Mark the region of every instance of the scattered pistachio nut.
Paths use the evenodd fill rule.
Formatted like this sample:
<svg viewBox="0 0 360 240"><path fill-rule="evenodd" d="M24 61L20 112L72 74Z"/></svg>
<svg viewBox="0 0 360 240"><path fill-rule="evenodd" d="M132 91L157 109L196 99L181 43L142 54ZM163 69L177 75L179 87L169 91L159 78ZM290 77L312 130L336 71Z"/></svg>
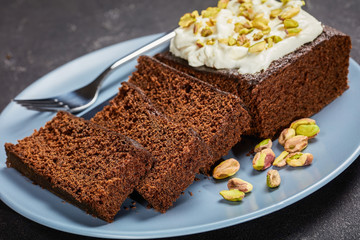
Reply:
<svg viewBox="0 0 360 240"><path fill-rule="evenodd" d="M297 127L295 131L297 135L302 135L306 136L310 139L315 137L320 131L320 127L319 129L318 125L301 125Z"/></svg>
<svg viewBox="0 0 360 240"><path fill-rule="evenodd" d="M274 35L273 38L274 42L277 43L283 40L282 39L280 36Z"/></svg>
<svg viewBox="0 0 360 240"><path fill-rule="evenodd" d="M280 16L280 14L282 11L282 9L273 9L275 10L271 10L270 14L270 18L276 18L279 14Z"/></svg>
<svg viewBox="0 0 360 240"><path fill-rule="evenodd" d="M256 41L261 40L259 39L263 38L264 34L263 32L257 32L257 33L253 35L253 40Z"/></svg>
<svg viewBox="0 0 360 240"><path fill-rule="evenodd" d="M296 129L298 126L303 125L315 125L316 123L316 121L310 118L301 118L303 119L299 119L291 123L290 128Z"/></svg>
<svg viewBox="0 0 360 240"><path fill-rule="evenodd" d="M206 45L214 45L215 43L215 39L210 39L206 40Z"/></svg>
<svg viewBox="0 0 360 240"><path fill-rule="evenodd" d="M220 191L220 195L225 199L229 201L240 201L244 198L245 194L245 193L240 191L237 189L233 189L229 190L224 190Z"/></svg>
<svg viewBox="0 0 360 240"><path fill-rule="evenodd" d="M196 45L200 48L204 47L204 43L202 42L200 41L202 40L197 40L196 43Z"/></svg>
<svg viewBox="0 0 360 240"><path fill-rule="evenodd" d="M233 157L222 162L214 168L213 173L213 177L216 179L223 179L232 176L238 171L240 167L240 163L235 159Z"/></svg>
<svg viewBox="0 0 360 240"><path fill-rule="evenodd" d="M264 170L270 167L272 164L275 158L275 154L271 149L267 148L259 152L255 155L252 163L255 170Z"/></svg>
<svg viewBox="0 0 360 240"><path fill-rule="evenodd" d="M230 36L228 39L228 45L230 46L234 46L237 42L238 41L234 38Z"/></svg>
<svg viewBox="0 0 360 240"><path fill-rule="evenodd" d="M287 10L283 12L279 15L279 19L282 20L293 18L295 16L300 12L300 7L292 7Z"/></svg>
<svg viewBox="0 0 360 240"><path fill-rule="evenodd" d="M263 150L263 149L270 148L270 150L272 146L272 142L271 139L265 139L255 146L254 151L255 152L259 152Z"/></svg>
<svg viewBox="0 0 360 240"><path fill-rule="evenodd" d="M250 33L255 29L253 28L250 29L245 28L241 29L238 33L241 35L245 35Z"/></svg>
<svg viewBox="0 0 360 240"><path fill-rule="evenodd" d="M316 125L316 121L312 119L308 118L303 118L298 120L297 120L292 123L291 123L290 127L294 129L297 135L302 135L306 136L310 139L315 137L320 131L320 128Z"/></svg>
<svg viewBox="0 0 360 240"><path fill-rule="evenodd" d="M238 178L233 178L229 180L227 186L229 190L234 189L236 189L242 192L247 193L252 191L253 187L253 185L248 182Z"/></svg>
<svg viewBox="0 0 360 240"><path fill-rule="evenodd" d="M213 35L213 32L209 26L206 26L206 27L202 29L200 34L201 34L202 37L206 37L211 35L212 33Z"/></svg>
<svg viewBox="0 0 360 240"><path fill-rule="evenodd" d="M294 36L298 35L302 30L301 28L288 28L287 30L286 28L287 37Z"/></svg>
<svg viewBox="0 0 360 240"><path fill-rule="evenodd" d="M218 3L218 8L223 9L225 9L227 7L229 0L219 0Z"/></svg>
<svg viewBox="0 0 360 240"><path fill-rule="evenodd" d="M270 33L271 32L271 28L269 27L261 32L265 35L266 35Z"/></svg>
<svg viewBox="0 0 360 240"><path fill-rule="evenodd" d="M302 151L303 150L307 147L308 143L308 136L298 135L291 138L286 141L284 147L286 151L291 153L298 152Z"/></svg>
<svg viewBox="0 0 360 240"><path fill-rule="evenodd" d="M243 46L248 43L249 44L250 44L250 40L244 35L239 35L237 41L237 45L239 46Z"/></svg>
<svg viewBox="0 0 360 240"><path fill-rule="evenodd" d="M274 43L272 38L267 38L269 39L265 40L266 41L268 45L266 46L269 48L273 47Z"/></svg>
<svg viewBox="0 0 360 240"><path fill-rule="evenodd" d="M289 154L289 152L285 151L284 151L277 157L276 157L273 163L273 166L280 167L284 167L286 164L286 158Z"/></svg>
<svg viewBox="0 0 360 240"><path fill-rule="evenodd" d="M216 17L219 12L221 9L217 7L208 7L207 9L202 11L201 14L201 15L203 18L207 18Z"/></svg>
<svg viewBox="0 0 360 240"><path fill-rule="evenodd" d="M287 128L283 130L280 135L278 140L279 144L282 144L280 145L284 146L286 141L291 138L295 136L296 135L296 131L292 128Z"/></svg>
<svg viewBox="0 0 360 240"><path fill-rule="evenodd" d="M284 22L284 26L286 29L291 28L296 28L300 25L299 24L296 20L292 19L285 19Z"/></svg>
<svg viewBox="0 0 360 240"><path fill-rule="evenodd" d="M194 24L193 33L196 35L198 33L202 25L201 22L197 22Z"/></svg>
<svg viewBox="0 0 360 240"><path fill-rule="evenodd" d="M289 154L287 158L286 159L286 163L290 166L295 167L306 166L311 164L313 160L313 155L309 153L294 152L296 153Z"/></svg>
<svg viewBox="0 0 360 240"><path fill-rule="evenodd" d="M252 22L253 27L258 29L261 30L265 30L269 28L268 24L269 22L269 20L260 15L260 16L255 17L253 21Z"/></svg>
<svg viewBox="0 0 360 240"><path fill-rule="evenodd" d="M284 5L288 3L288 2L292 0L281 0L281 1L283 4Z"/></svg>
<svg viewBox="0 0 360 240"><path fill-rule="evenodd" d="M179 25L181 27L186 28L190 26L194 23L195 23L197 17L199 16L198 11L194 11L191 13L187 13L180 18Z"/></svg>
<svg viewBox="0 0 360 240"><path fill-rule="evenodd" d="M250 46L248 51L251 53L258 53L266 49L266 42L264 41L260 41L262 42L259 42L251 46Z"/></svg>
<svg viewBox="0 0 360 240"><path fill-rule="evenodd" d="M267 186L270 188L274 188L279 187L279 186L281 182L281 178L279 172L276 170L269 170L267 173L267 179L266 177Z"/></svg>

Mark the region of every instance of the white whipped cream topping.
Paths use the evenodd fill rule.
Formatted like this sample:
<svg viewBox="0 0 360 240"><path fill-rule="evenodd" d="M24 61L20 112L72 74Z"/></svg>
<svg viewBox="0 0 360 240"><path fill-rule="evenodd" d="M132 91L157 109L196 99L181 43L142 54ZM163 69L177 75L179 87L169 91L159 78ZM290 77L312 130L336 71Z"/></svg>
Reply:
<svg viewBox="0 0 360 240"><path fill-rule="evenodd" d="M170 51L176 56L187 60L190 66L197 67L205 65L212 68L221 69L229 69L238 68L240 73L244 74L246 73L253 74L266 69L270 66L271 62L280 58L289 53L293 52L302 45L312 41L323 32L322 24L302 9L297 15L292 18L298 22L299 26L302 30L298 35L288 37L285 31L283 22L278 18L271 19L269 17L271 10L277 9L283 7L282 3L275 0L269 0L265 3L261 5L261 0L253 0L254 13L264 13L264 18L270 19L269 27L271 27L271 32L259 40L254 41L252 36L261 30L256 29L245 36L250 40L250 45L263 41L265 37L277 35L283 39L272 47L257 53L249 53L247 47L239 46L231 46L217 41L212 45L205 44L201 48L196 45L196 41L199 40L204 43L208 40L213 39L222 39L230 37L237 39L239 34L234 31L235 22L245 22L246 18L242 16L238 16L240 4L237 0L230 0L226 9L221 9L216 18L216 23L210 36L202 37L200 31L195 35L193 31L193 25L184 29L180 27L175 30L176 36L171 42L170 47ZM296 0L292 0L285 6L285 10L294 6L301 6L303 2ZM204 27L209 18L200 17L196 18L196 22L201 22Z"/></svg>

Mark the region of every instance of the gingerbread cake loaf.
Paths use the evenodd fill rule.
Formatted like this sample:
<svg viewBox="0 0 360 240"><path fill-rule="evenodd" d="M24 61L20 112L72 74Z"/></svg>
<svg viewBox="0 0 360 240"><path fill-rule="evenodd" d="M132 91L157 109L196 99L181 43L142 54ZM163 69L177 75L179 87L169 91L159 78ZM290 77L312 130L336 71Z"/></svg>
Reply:
<svg viewBox="0 0 360 240"><path fill-rule="evenodd" d="M221 91L211 85L181 72L151 57L145 56L141 56L138 60L137 72L136 70L128 81L141 88L159 110L178 123L184 128L194 128L204 140L206 144L210 147L213 158L201 172L208 173L212 165L229 151L234 145L240 141L241 135L249 129L250 116L247 111L243 108L241 99L231 94Z"/></svg>
<svg viewBox="0 0 360 240"><path fill-rule="evenodd" d="M248 5L249 9L254 9L253 13L245 8L245 4L233 0L216 8L212 8L212 12L208 9L199 16L193 13L187 16L193 19L186 25L181 21L177 36L173 41L170 48L171 52L160 53L154 57L168 65L211 84L222 90L239 96L244 102L247 107L252 118L252 130L248 134L263 138L273 138L293 120L304 117L308 117L318 112L344 92L348 87L347 79L351 44L350 37L330 27L323 25L307 13L300 9L302 4L299 0L282 1L268 0L264 4L256 5L254 1L249 1ZM223 29L229 26L230 37L226 39L220 38L221 29L214 26L203 25L204 21L224 21L227 19L228 26L224 22ZM238 14L238 18L231 17L230 12ZM276 58L284 53L283 57ZM263 13L260 9L265 9ZM295 49L289 52L291 48Z"/></svg>
<svg viewBox="0 0 360 240"><path fill-rule="evenodd" d="M18 141L16 145L6 142L5 147L7 155L7 166L14 168L37 184L92 215L109 222L113 221L123 202L149 170L153 161L151 154L135 141L117 133L109 131L88 121L60 111L51 121L30 136Z"/></svg>
<svg viewBox="0 0 360 240"><path fill-rule="evenodd" d="M149 100L140 89L130 83L124 82L117 95L114 99L90 120L109 129L128 136L142 144L155 158L155 162L151 170L140 183L136 189L145 200L155 209L161 212L165 212L181 194L194 180L195 174L199 172L199 168L205 166L211 157L208 154L209 151L206 145L196 132L191 129L182 127L172 122L154 108Z"/></svg>

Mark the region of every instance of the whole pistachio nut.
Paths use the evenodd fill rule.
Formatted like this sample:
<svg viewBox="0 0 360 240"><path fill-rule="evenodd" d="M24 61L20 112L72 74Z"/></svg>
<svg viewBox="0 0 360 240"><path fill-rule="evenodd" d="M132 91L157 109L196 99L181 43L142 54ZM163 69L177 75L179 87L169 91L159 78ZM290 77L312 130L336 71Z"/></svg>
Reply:
<svg viewBox="0 0 360 240"><path fill-rule="evenodd" d="M273 9L275 10L271 10L270 14L270 18L276 18L279 14L280 16L280 14L282 11L282 9Z"/></svg>
<svg viewBox="0 0 360 240"><path fill-rule="evenodd" d="M267 181L267 186L271 188L275 188L279 186L281 182L281 178L279 172L276 170L269 170L267 173L267 178L266 183Z"/></svg>
<svg viewBox="0 0 360 240"><path fill-rule="evenodd" d="M285 19L284 22L284 27L287 28L296 28L300 25L299 24L296 20L292 19Z"/></svg>
<svg viewBox="0 0 360 240"><path fill-rule="evenodd" d="M286 28L287 37L294 36L298 35L302 30L301 28L288 28L287 30Z"/></svg>
<svg viewBox="0 0 360 240"><path fill-rule="evenodd" d="M268 29L269 20L265 18L261 15L260 15L256 17L255 17L253 21L252 22L253 27L258 29L260 30L264 30Z"/></svg>
<svg viewBox="0 0 360 240"><path fill-rule="evenodd" d="M283 12L279 15L279 19L282 20L293 18L295 16L300 12L300 7L292 7L287 10Z"/></svg>
<svg viewBox="0 0 360 240"><path fill-rule="evenodd" d="M245 193L240 191L237 189L233 189L229 190L224 190L220 191L220 195L225 199L229 201L240 201L244 198L245 194Z"/></svg>
<svg viewBox="0 0 360 240"><path fill-rule="evenodd" d="M254 156L253 163L253 168L256 170L264 170L270 167L272 164L275 158L275 154L271 149L267 148L259 152Z"/></svg>
<svg viewBox="0 0 360 240"><path fill-rule="evenodd" d="M273 163L273 166L280 167L284 167L286 164L286 158L289 154L289 152L285 151L284 151L277 157L276 157Z"/></svg>
<svg viewBox="0 0 360 240"><path fill-rule="evenodd" d="M291 138L295 136L296 135L296 131L294 129L290 128L287 128L283 130L280 135L278 140L279 144L282 144L280 145L284 146L286 141Z"/></svg>
<svg viewBox="0 0 360 240"><path fill-rule="evenodd" d="M312 163L313 159L313 155L309 153L294 152L296 153L289 154L287 158L286 159L287 164L293 167L297 167L309 165Z"/></svg>
<svg viewBox="0 0 360 240"><path fill-rule="evenodd" d="M242 192L247 193L253 190L253 185L248 182L238 178L233 178L229 180L227 186L229 190L234 189L236 189Z"/></svg>
<svg viewBox="0 0 360 240"><path fill-rule="evenodd" d="M310 118L301 118L303 119L299 119L291 123L290 128L296 129L298 126L303 125L315 125L316 123L316 121Z"/></svg>
<svg viewBox="0 0 360 240"><path fill-rule="evenodd" d="M284 147L286 151L291 153L298 152L302 151L303 150L307 147L308 143L308 136L298 135L291 138L286 141Z"/></svg>
<svg viewBox="0 0 360 240"><path fill-rule="evenodd" d="M269 148L273 147L272 146L272 142L271 139L265 139L255 146L254 151L255 152L259 152L264 149Z"/></svg>
<svg viewBox="0 0 360 240"><path fill-rule="evenodd" d="M314 125L301 125L296 128L296 130L295 130L297 135L302 135L306 136L310 139L315 137L320 132L320 128L316 124Z"/></svg>
<svg viewBox="0 0 360 240"><path fill-rule="evenodd" d="M213 177L216 179L223 179L229 177L233 175L238 171L240 167L240 163L235 159L233 157L222 162L214 168L213 173Z"/></svg>
<svg viewBox="0 0 360 240"><path fill-rule="evenodd" d="M260 41L262 42L255 43L254 45L250 46L248 51L251 53L258 53L266 49L266 42L264 41Z"/></svg>

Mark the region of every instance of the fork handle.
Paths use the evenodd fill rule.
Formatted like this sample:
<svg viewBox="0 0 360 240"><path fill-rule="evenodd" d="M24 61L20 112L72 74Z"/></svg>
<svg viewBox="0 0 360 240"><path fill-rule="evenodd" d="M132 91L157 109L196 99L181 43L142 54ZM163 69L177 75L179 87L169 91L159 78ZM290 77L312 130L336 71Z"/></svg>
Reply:
<svg viewBox="0 0 360 240"><path fill-rule="evenodd" d="M102 72L90 85L97 86L99 89L101 85L104 80L108 74L125 63L131 60L160 45L172 39L175 35L175 32L176 31L172 30L159 38L145 45L125 56L121 58L116 61Z"/></svg>
<svg viewBox="0 0 360 240"><path fill-rule="evenodd" d="M163 36L150 43L143 46L131 53L113 63L110 67L111 71L112 70L131 60L144 53L168 41L172 39L175 35L175 33L173 29L172 31L171 31L167 33Z"/></svg>

